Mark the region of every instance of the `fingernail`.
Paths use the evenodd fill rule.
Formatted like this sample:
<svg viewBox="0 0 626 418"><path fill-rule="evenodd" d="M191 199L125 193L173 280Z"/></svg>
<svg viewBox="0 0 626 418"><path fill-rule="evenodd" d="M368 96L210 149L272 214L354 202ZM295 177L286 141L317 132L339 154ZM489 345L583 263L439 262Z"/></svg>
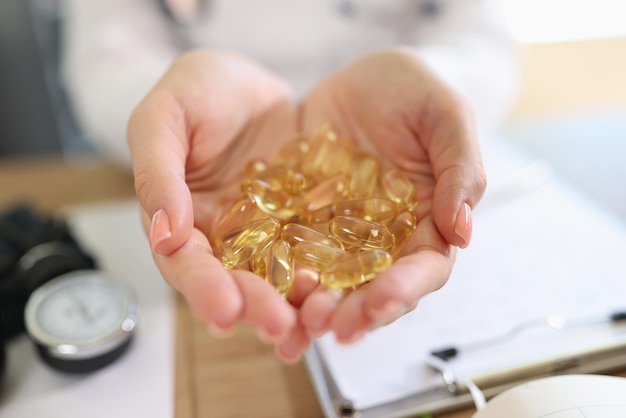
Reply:
<svg viewBox="0 0 626 418"><path fill-rule="evenodd" d="M163 209L158 209L154 214L152 218L150 232L150 241L155 252L164 255L164 249L161 248L161 244L172 236L171 226L169 218L165 210Z"/></svg>
<svg viewBox="0 0 626 418"><path fill-rule="evenodd" d="M463 242L460 246L462 248L466 248L469 244L472 232L472 221L471 210L470 206L466 203L464 203L459 211L456 218L454 231L457 235Z"/></svg>
<svg viewBox="0 0 626 418"><path fill-rule="evenodd" d="M284 347L278 346L277 345L276 352L278 356L284 363L289 364L295 364L299 362L303 353L297 352L290 352L290 350Z"/></svg>
<svg viewBox="0 0 626 418"><path fill-rule="evenodd" d="M403 303L396 301L390 301L381 307L377 309L371 309L370 316L374 319L379 319L383 318L385 319L390 317L400 315L404 311L405 307Z"/></svg>
<svg viewBox="0 0 626 418"><path fill-rule="evenodd" d="M311 323L306 325L305 328L307 335L311 338L318 338L325 334L327 330L326 331L327 326L326 321L322 319L316 318L316 320Z"/></svg>
<svg viewBox="0 0 626 418"><path fill-rule="evenodd" d="M345 337L341 337L337 336L337 339L339 343L347 345L355 343L359 341L364 337L365 333L361 331L357 331L359 332L355 332L350 335Z"/></svg>

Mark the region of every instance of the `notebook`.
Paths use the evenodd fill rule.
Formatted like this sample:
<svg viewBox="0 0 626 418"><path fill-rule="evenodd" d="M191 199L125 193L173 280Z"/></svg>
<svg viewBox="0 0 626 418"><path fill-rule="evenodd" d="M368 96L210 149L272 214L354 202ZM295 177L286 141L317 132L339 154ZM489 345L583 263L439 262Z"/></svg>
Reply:
<svg viewBox="0 0 626 418"><path fill-rule="evenodd" d="M372 332L355 345L339 345L331 334L315 341L304 359L326 417L398 417L439 412L472 405L472 397L460 382L470 380L489 397L524 381L558 373L606 372L626 366L626 321L621 320L626 309L626 225L611 213L553 173L545 162L534 160L511 144L493 142L485 149L485 163L490 183L486 194L474 213L474 234L470 247L460 251L450 281L441 289L423 298L417 309L389 325ZM445 360L441 368L433 367L431 354L449 348L458 349L458 355Z"/></svg>

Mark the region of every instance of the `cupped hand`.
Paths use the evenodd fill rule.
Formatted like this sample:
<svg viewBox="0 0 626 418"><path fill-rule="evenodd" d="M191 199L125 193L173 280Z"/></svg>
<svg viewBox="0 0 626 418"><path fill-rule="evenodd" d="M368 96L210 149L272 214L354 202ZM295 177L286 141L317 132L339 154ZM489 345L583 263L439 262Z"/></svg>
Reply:
<svg viewBox="0 0 626 418"><path fill-rule="evenodd" d="M299 320L311 338L332 330L340 342L356 341L369 330L391 322L415 308L420 298L444 285L448 279L454 264L457 247L465 248L470 242L472 228L471 211L484 193L486 182L472 112L461 98L445 84L410 49L394 49L367 55L333 74L309 93L301 111L302 131L311 131L325 123L330 123L340 135L352 138L359 148L379 159L382 165L397 167L414 183L420 203L416 209L418 224L401 257L371 282L341 295L320 287L309 295L301 307Z"/></svg>
<svg viewBox="0 0 626 418"><path fill-rule="evenodd" d="M195 51L179 57L160 81L136 108L128 124L128 141L132 156L137 196L144 212L144 220L155 262L166 281L183 294L193 311L216 333L227 331L240 321L255 328L262 339L292 347L296 354L306 349L310 340L298 325L295 308L281 297L272 286L250 272L239 270L226 270L215 256L208 237L222 215L240 194L240 184L244 167L252 159L269 159L296 131L296 114L289 87L256 64L235 54Z"/></svg>

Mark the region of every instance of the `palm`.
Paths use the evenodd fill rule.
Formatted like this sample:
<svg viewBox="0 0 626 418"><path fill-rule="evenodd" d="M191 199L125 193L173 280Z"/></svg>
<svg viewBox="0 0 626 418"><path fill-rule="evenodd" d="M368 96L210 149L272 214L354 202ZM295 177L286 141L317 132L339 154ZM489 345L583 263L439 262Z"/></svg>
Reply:
<svg viewBox="0 0 626 418"><path fill-rule="evenodd" d="M238 186L246 163L253 158L266 158L277 151L295 130L295 109L290 100L290 93L285 84L252 62L235 55L201 52L194 52L179 57L160 82L137 108L129 123L129 143L133 157L137 193L145 212L146 224L151 224L150 235L156 263L164 278L184 295L192 308L212 329L223 330L230 328L239 321L244 321L275 342L283 341L288 337L300 347L307 345L307 340L296 327L295 311L263 280L249 280L252 273L236 270L226 271L219 260L213 257L208 237L221 215L240 193Z"/></svg>
<svg viewBox="0 0 626 418"><path fill-rule="evenodd" d="M253 159L269 159L295 131L295 111L290 99L289 91L283 83L254 67L245 69L247 86L237 80L227 80L238 86L222 86L225 82L215 83L216 72L210 55L199 55L184 63L189 69L181 73L194 80L188 91L177 92L185 110L185 131L190 134L186 142L185 179L193 200L194 225L208 237L218 218L240 194L240 184L246 164ZM242 94L238 101L232 99L238 93ZM229 90L221 94L216 89ZM196 73L190 77L189 72Z"/></svg>
<svg viewBox="0 0 626 418"><path fill-rule="evenodd" d="M419 124L418 118L427 103L427 86L421 85L416 67L406 68L412 64L404 56L394 53L387 53L371 57L338 73L321 83L309 96L306 102L303 121L305 128L309 130L322 123L328 122L343 135L353 139L358 147L376 157L384 165L400 168L415 184L419 199L417 213L418 221L429 215L431 211L435 179L433 169Z"/></svg>
<svg viewBox="0 0 626 418"><path fill-rule="evenodd" d="M311 92L303 106L302 116L303 130L310 131L324 123L330 123L341 135L353 138L357 147L379 159L382 164L399 168L413 181L418 195L419 203L416 211L418 226L404 250L404 255L374 281L337 300L322 289L311 294L301 309L301 322L306 326L333 330L340 340L349 341L358 337L371 328L391 321L415 307L419 298L443 285L449 276L455 257L455 250L451 243L459 246L454 227L459 207L464 200L474 203L473 199L482 192L480 183L466 175L467 168L479 172L479 167L465 167L460 161L480 162L471 133L471 121L465 120L463 104L456 96L409 52L396 50L372 54L339 71L321 83ZM326 319L326 328L320 327L320 316ZM473 188L477 189L476 196L472 195Z"/></svg>

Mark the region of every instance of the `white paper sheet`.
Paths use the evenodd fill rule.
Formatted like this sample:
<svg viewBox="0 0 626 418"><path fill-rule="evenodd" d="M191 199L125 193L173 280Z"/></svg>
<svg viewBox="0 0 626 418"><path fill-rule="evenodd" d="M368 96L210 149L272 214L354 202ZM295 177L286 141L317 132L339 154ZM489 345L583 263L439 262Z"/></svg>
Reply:
<svg viewBox="0 0 626 418"><path fill-rule="evenodd" d="M626 253L626 227L622 222L554 176L550 176L545 166L504 149L485 156L491 189L474 214L474 237L469 249L460 251L451 279L441 290L425 297L414 312L368 335L359 343L348 346L337 344L331 334L315 342L342 394L359 410L390 402L429 388L438 387L443 383L440 375L427 366L426 357L431 350L454 344L464 344L501 335L526 321L553 315L576 318L606 314L626 307L626 266L623 261ZM626 324L611 326L605 324L566 331L557 331L544 327L532 328L500 344L466 353L450 363L458 377L472 377L496 370L608 344L626 343Z"/></svg>
<svg viewBox="0 0 626 418"><path fill-rule="evenodd" d="M68 219L81 243L94 254L100 268L113 276L129 282L137 291L141 307L141 311L135 337L129 349L119 360L99 371L83 376L72 376L53 371L40 361L33 346L25 336L10 342L7 353L7 373L0 401L0 418L57 418L135 418L139 417L168 418L173 417L174 375L174 302L173 291L167 286L154 265L144 233L141 228L138 204L133 200L110 203L77 207L68 209Z"/></svg>

